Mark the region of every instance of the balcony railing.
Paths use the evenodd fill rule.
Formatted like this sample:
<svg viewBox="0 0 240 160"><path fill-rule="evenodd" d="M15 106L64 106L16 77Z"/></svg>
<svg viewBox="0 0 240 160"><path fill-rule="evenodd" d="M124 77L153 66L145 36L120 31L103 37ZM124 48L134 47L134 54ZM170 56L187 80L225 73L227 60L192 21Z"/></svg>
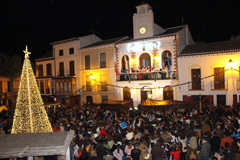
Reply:
<svg viewBox="0 0 240 160"><path fill-rule="evenodd" d="M157 72L159 71L155 71L153 72L142 72L126 73L121 73L121 75L117 77L117 80L120 81L125 81L146 80L161 80L172 79L176 79L176 71L165 71Z"/></svg>
<svg viewBox="0 0 240 160"><path fill-rule="evenodd" d="M89 85L85 86L82 90L82 92L110 92L115 91L115 87L107 85Z"/></svg>
<svg viewBox="0 0 240 160"><path fill-rule="evenodd" d="M240 80L237 80L237 88L236 86L237 90L240 90Z"/></svg>
<svg viewBox="0 0 240 160"><path fill-rule="evenodd" d="M81 90L84 92L92 92L93 90L93 85L87 85Z"/></svg>
<svg viewBox="0 0 240 160"><path fill-rule="evenodd" d="M109 86L105 85L97 85L97 91L108 91L109 90Z"/></svg>
<svg viewBox="0 0 240 160"><path fill-rule="evenodd" d="M68 70L67 71L67 75L70 76L75 76L75 75L74 71Z"/></svg>
<svg viewBox="0 0 240 160"><path fill-rule="evenodd" d="M73 71L67 70L65 70L61 72L59 70L57 73L58 76L75 76L75 73Z"/></svg>
<svg viewBox="0 0 240 160"><path fill-rule="evenodd" d="M199 81L201 82L193 82L188 84L188 89L189 91L200 90L204 90L204 81Z"/></svg>
<svg viewBox="0 0 240 160"><path fill-rule="evenodd" d="M211 90L227 90L228 88L228 81L226 80L222 82L220 81L211 81Z"/></svg>
<svg viewBox="0 0 240 160"><path fill-rule="evenodd" d="M59 76L65 76L64 72L65 74L65 71L60 71L62 72L58 71L57 74Z"/></svg>

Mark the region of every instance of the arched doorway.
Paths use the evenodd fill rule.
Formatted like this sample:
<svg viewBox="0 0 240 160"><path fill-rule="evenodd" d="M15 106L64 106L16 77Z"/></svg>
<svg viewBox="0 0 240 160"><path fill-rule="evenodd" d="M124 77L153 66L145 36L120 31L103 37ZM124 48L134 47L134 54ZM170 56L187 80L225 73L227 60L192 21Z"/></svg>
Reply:
<svg viewBox="0 0 240 160"><path fill-rule="evenodd" d="M149 87L148 86L144 86L141 90L141 102L149 98L150 100L152 97L152 89Z"/></svg>
<svg viewBox="0 0 240 160"><path fill-rule="evenodd" d="M166 100L173 100L173 88L169 86L166 86L163 91L164 92L163 95L164 96L163 99Z"/></svg>
<svg viewBox="0 0 240 160"><path fill-rule="evenodd" d="M172 55L170 51L164 51L162 54L162 69L170 69L171 71L171 68L170 68L172 64Z"/></svg>
<svg viewBox="0 0 240 160"><path fill-rule="evenodd" d="M131 99L131 95L130 88L128 87L124 87L123 90L123 100L130 100Z"/></svg>
<svg viewBox="0 0 240 160"><path fill-rule="evenodd" d="M124 55L121 60L122 64L121 66L121 70L126 71L129 69L129 57L126 55Z"/></svg>
<svg viewBox="0 0 240 160"><path fill-rule="evenodd" d="M146 67L150 66L151 69L151 58L149 54L148 53L144 53L140 56L139 60L139 64L141 69L145 66Z"/></svg>

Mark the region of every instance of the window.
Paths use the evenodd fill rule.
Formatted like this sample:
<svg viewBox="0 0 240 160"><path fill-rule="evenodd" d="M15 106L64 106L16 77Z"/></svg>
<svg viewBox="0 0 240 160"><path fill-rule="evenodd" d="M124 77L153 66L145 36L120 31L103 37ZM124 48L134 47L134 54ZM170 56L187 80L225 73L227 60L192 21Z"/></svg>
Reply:
<svg viewBox="0 0 240 160"><path fill-rule="evenodd" d="M60 82L60 95L63 95L63 82Z"/></svg>
<svg viewBox="0 0 240 160"><path fill-rule="evenodd" d="M63 50L59 50L59 56L63 56Z"/></svg>
<svg viewBox="0 0 240 160"><path fill-rule="evenodd" d="M57 81L56 86L56 94L59 95L59 83Z"/></svg>
<svg viewBox="0 0 240 160"><path fill-rule="evenodd" d="M59 76L64 76L64 64L65 63L61 62L59 64Z"/></svg>
<svg viewBox="0 0 240 160"><path fill-rule="evenodd" d="M68 83L68 95L71 95L72 93L72 86L70 80Z"/></svg>
<svg viewBox="0 0 240 160"><path fill-rule="evenodd" d="M192 90L200 90L201 88L201 70L199 69L191 69L192 84Z"/></svg>
<svg viewBox="0 0 240 160"><path fill-rule="evenodd" d="M7 81L7 87L8 87L7 91L10 92L11 91L10 87L11 89L10 85L10 81Z"/></svg>
<svg viewBox="0 0 240 160"><path fill-rule="evenodd" d="M44 81L42 80L40 80L40 93L43 94L44 94Z"/></svg>
<svg viewBox="0 0 240 160"><path fill-rule="evenodd" d="M50 94L50 82L51 81L47 80L45 81L46 93L46 94Z"/></svg>
<svg viewBox="0 0 240 160"><path fill-rule="evenodd" d="M124 71L125 71L129 69L129 57L126 55L124 55L121 60L122 64L122 67L121 72Z"/></svg>
<svg viewBox="0 0 240 160"><path fill-rule="evenodd" d="M162 54L162 69L165 70L171 70L172 61L172 57L171 52L167 51L164 51Z"/></svg>
<svg viewBox="0 0 240 160"><path fill-rule="evenodd" d="M74 48L69 48L69 54L74 54Z"/></svg>
<svg viewBox="0 0 240 160"><path fill-rule="evenodd" d="M70 73L71 77L73 75L75 75L74 66L74 61L70 61L69 63Z"/></svg>
<svg viewBox="0 0 240 160"><path fill-rule="evenodd" d="M90 55L86 55L85 58L85 70L90 69Z"/></svg>
<svg viewBox="0 0 240 160"><path fill-rule="evenodd" d="M2 81L0 81L0 92L2 92Z"/></svg>
<svg viewBox="0 0 240 160"><path fill-rule="evenodd" d="M106 68L106 53L100 53L100 68Z"/></svg>
<svg viewBox="0 0 240 160"><path fill-rule="evenodd" d="M139 61L140 67L141 69L145 67L148 67L148 65L151 69L151 58L149 54L148 53L144 53L140 56Z"/></svg>
<svg viewBox="0 0 240 160"><path fill-rule="evenodd" d="M64 95L67 95L67 82L64 82Z"/></svg>
<svg viewBox="0 0 240 160"><path fill-rule="evenodd" d="M102 102L108 101L108 96L102 96Z"/></svg>
<svg viewBox="0 0 240 160"><path fill-rule="evenodd" d="M225 89L224 73L224 67L220 67L218 68L214 68L214 89Z"/></svg>
<svg viewBox="0 0 240 160"><path fill-rule="evenodd" d="M39 76L43 76L43 65L39 65L38 68L38 70Z"/></svg>
<svg viewBox="0 0 240 160"><path fill-rule="evenodd" d="M106 74L102 74L101 76L100 74L101 86L100 84L101 88L100 86L101 89L99 90L103 91L107 91L107 75Z"/></svg>
<svg viewBox="0 0 240 160"><path fill-rule="evenodd" d="M90 75L87 75L86 78L86 91L91 91L91 80Z"/></svg>
<svg viewBox="0 0 240 160"><path fill-rule="evenodd" d="M52 66L49 62L49 64L47 64L47 76L52 76Z"/></svg>

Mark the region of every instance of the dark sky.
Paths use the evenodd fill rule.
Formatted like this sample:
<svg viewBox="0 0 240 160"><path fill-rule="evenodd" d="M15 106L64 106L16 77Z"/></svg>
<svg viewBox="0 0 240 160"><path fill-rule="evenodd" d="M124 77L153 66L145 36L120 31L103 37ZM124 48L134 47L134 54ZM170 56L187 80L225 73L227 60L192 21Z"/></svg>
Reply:
<svg viewBox="0 0 240 160"><path fill-rule="evenodd" d="M44 54L52 48L48 43L60 40L90 34L94 31L100 38L105 39L113 38L121 36L132 36L133 32L132 23L132 15L137 11L135 7L143 0L54 0L0 0L0 52L4 52L11 55L16 54L23 54L22 50L28 45L30 52L32 52L31 58L37 58ZM177 26L182 24L182 16L184 20L184 24L188 24L194 41L200 41L211 42L229 40L232 35L236 36L240 34L240 0L146 0L152 6L156 23L164 28Z"/></svg>

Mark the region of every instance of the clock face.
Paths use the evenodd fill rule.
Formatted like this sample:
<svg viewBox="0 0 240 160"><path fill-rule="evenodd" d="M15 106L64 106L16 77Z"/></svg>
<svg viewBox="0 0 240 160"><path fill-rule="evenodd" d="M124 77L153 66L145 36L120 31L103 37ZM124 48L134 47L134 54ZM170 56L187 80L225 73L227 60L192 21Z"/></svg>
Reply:
<svg viewBox="0 0 240 160"><path fill-rule="evenodd" d="M140 27L139 32L141 34L145 34L146 32L147 31L145 27Z"/></svg>

